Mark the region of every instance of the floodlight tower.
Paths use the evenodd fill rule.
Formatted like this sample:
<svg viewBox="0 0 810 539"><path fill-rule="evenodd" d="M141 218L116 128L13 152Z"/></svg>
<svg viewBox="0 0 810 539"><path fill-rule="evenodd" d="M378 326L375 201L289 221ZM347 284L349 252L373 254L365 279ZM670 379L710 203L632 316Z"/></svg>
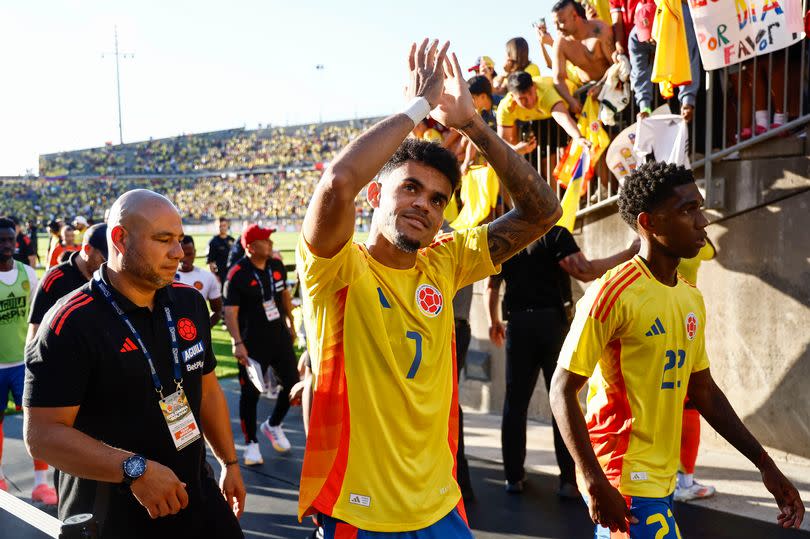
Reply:
<svg viewBox="0 0 810 539"><path fill-rule="evenodd" d="M102 53L102 57L113 55L115 59L116 75L116 89L117 97L118 119L119 139L119 143L123 145L122 122L122 108L121 99L120 76L120 59L123 58L129 59L134 58L134 53L128 53L120 52L119 48L117 30L117 24L114 28L114 40L115 48L113 53Z"/></svg>

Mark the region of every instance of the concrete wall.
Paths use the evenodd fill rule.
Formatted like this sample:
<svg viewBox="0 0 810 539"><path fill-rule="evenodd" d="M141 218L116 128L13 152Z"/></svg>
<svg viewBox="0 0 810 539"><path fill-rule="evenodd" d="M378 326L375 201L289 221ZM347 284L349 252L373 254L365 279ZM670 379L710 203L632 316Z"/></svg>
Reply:
<svg viewBox="0 0 810 539"><path fill-rule="evenodd" d="M705 297L708 311L707 342L714 377L744 421L764 445L810 459L810 189L810 157L793 157L745 161L731 161L715 166L714 176L725 178L726 200L725 210L706 212L713 222L706 231L719 250L716 259L701 266L698 285ZM475 292L472 323L473 337L472 348L492 353L492 380L488 383L462 381L461 404L497 414L502 410L504 381L504 353L489 343L485 303L485 283L478 283ZM575 236L584 253L591 258L607 256L627 246L633 235L612 207L582 219ZM541 380L538 385L529 410L530 417L548 421L550 417L547 395ZM725 445L708 427L702 438L707 445ZM579 296L586 286L575 281L575 295Z"/></svg>

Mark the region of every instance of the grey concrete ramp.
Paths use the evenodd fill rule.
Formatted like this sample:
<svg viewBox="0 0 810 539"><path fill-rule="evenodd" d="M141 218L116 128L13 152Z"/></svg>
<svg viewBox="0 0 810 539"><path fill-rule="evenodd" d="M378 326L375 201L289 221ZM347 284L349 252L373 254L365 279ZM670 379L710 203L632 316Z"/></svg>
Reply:
<svg viewBox="0 0 810 539"><path fill-rule="evenodd" d="M511 496L504 491L502 466L494 461L473 457L470 466L476 501L467 507L468 517L476 537L481 539L592 538L592 527L584 503L580 501L563 501L556 497L557 477L545 473L529 472L525 493ZM285 422L285 429L294 449L287 455L278 455L261 435L260 443L265 461L263 465L241 468L248 492L246 511L241 520L246 537L305 539L312 531L311 523L298 524L296 516L298 485L304 447L304 437L300 408L293 406ZM802 538L810 539L810 532L781 529L772 524L691 504L676 504L676 516L684 538L738 539L743 538L762 539ZM5 433L4 469L13 483L12 492L29 501L32 479L31 462L22 445L22 416L16 415L6 418ZM0 510L0 539L40 539L46 536L21 523L16 517ZM237 416L239 390L237 381L231 379L222 381L232 417L232 426L240 457L244 442ZM263 398L259 402L259 417L262 421L272 410L275 401ZM209 457L216 470L216 463Z"/></svg>

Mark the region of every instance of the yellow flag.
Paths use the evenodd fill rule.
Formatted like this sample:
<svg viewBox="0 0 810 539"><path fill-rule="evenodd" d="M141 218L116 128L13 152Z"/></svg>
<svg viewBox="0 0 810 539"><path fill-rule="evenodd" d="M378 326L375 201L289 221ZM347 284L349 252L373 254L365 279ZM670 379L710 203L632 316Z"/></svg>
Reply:
<svg viewBox="0 0 810 539"><path fill-rule="evenodd" d="M565 193L561 201L561 205L563 213L557 224L557 225L565 228L572 232L574 227L577 212L579 208L580 194L581 187L583 183L585 175L590 167L590 154L586 151L580 151L578 161L574 169ZM577 149L578 143L575 140L571 151L574 153Z"/></svg>
<svg viewBox="0 0 810 539"><path fill-rule="evenodd" d="M453 220L448 219L452 228L456 230L468 229L479 225L490 213L496 205L499 188L499 180L494 170L490 165L479 166L472 166L462 179L460 195L464 205ZM445 215L446 219L448 214L446 209Z"/></svg>

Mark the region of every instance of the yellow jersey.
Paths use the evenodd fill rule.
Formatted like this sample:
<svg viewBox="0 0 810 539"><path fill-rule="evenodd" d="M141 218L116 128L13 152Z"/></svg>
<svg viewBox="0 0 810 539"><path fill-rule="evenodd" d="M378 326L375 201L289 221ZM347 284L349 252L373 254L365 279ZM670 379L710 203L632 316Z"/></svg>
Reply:
<svg viewBox="0 0 810 539"><path fill-rule="evenodd" d="M577 305L575 318L560 355L559 365L571 372L589 377L586 420L592 446L600 464L610 482L625 496L666 497L674 491L679 461L683 404L691 373L708 368L709 364L705 348L705 307L700 291L680 276L675 287L666 286L655 278L641 257L637 257L609 271L592 285Z"/></svg>
<svg viewBox="0 0 810 539"><path fill-rule="evenodd" d="M536 77L540 77L541 73L539 68L536 64L532 63L529 63L524 69L523 71L530 74L533 78Z"/></svg>
<svg viewBox="0 0 810 539"><path fill-rule="evenodd" d="M702 261L712 260L716 255L716 251L713 245L707 241L705 245L700 249L697 256L691 259L682 259L678 267L678 272L689 282L695 285L697 284L697 274Z"/></svg>
<svg viewBox="0 0 810 539"><path fill-rule="evenodd" d="M499 104L496 114L497 124L506 127L512 127L516 121L526 121L546 119L550 117L552 108L559 102L564 102L555 87L551 77L533 77L537 99L534 109L527 109L520 106L509 91Z"/></svg>
<svg viewBox="0 0 810 539"><path fill-rule="evenodd" d="M451 211L445 211L445 216L454 230L460 230L475 227L488 217L496 206L499 192L499 179L493 168L489 165L473 165L462 179L460 190L460 195L464 206L453 215Z"/></svg>
<svg viewBox="0 0 810 539"><path fill-rule="evenodd" d="M314 256L301 236L296 255L306 316L306 330L313 343L314 396L299 493L299 518L318 511L367 531L400 532L429 527L457 507L464 516L460 493L455 477L455 459L458 437L458 412L452 299L457 290L496 272L489 255L486 225L439 236L431 246L418 251L415 266L404 270L390 268L376 261L363 245L349 241L332 259Z"/></svg>

